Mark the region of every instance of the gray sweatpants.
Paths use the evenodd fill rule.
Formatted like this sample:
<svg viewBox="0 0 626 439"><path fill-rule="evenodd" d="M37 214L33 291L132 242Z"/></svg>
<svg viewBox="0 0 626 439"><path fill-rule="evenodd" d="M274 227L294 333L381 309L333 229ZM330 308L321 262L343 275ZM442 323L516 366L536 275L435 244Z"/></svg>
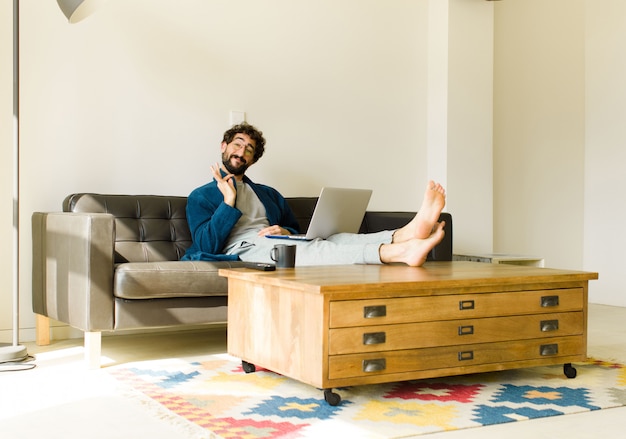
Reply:
<svg viewBox="0 0 626 439"><path fill-rule="evenodd" d="M342 233L330 236L327 240L317 239L312 241L282 240L259 237L241 242L237 247L229 252L238 255L242 261L273 263L270 257L270 252L274 245L283 244L297 244L296 259L296 266L317 265L377 264L381 264L379 249L380 245L392 242L393 231L383 231L374 233L361 234Z"/></svg>

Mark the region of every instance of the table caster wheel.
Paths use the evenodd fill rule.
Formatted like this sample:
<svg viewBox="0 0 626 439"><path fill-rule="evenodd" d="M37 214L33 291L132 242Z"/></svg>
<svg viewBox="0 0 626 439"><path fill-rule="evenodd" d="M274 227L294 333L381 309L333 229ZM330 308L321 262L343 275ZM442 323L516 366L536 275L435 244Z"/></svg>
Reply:
<svg viewBox="0 0 626 439"><path fill-rule="evenodd" d="M577 370L570 364L572 363L567 363L563 365L563 370L566 377L571 379L576 377L577 375Z"/></svg>
<svg viewBox="0 0 626 439"><path fill-rule="evenodd" d="M254 364L242 360L242 367L245 373L252 373L256 371L256 368Z"/></svg>
<svg viewBox="0 0 626 439"><path fill-rule="evenodd" d="M341 400L341 396L339 394L332 392L332 389L325 389L324 392L324 398L327 403L332 406L336 406L340 404Z"/></svg>

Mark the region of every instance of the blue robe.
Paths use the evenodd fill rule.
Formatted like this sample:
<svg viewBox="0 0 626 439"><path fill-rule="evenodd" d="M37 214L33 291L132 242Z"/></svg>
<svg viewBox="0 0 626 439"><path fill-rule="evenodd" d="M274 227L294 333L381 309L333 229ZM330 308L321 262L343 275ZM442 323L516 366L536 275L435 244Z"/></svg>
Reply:
<svg viewBox="0 0 626 439"><path fill-rule="evenodd" d="M181 260L207 260L211 261L222 260L238 260L238 255L225 255L222 251L233 228L242 215L241 211L224 203L222 194L217 186L217 181L213 181L194 190L188 197L186 209L186 214L192 238L192 243ZM265 208L268 221L270 225L278 225L288 230L292 233L299 233L299 225L285 198L278 191L268 186L254 183L245 175L242 180L251 187Z"/></svg>

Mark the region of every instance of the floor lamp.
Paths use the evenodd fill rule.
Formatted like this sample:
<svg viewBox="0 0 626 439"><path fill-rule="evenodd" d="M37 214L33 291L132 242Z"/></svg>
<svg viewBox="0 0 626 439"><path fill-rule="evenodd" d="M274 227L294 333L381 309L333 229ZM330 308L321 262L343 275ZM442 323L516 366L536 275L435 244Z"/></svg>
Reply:
<svg viewBox="0 0 626 439"><path fill-rule="evenodd" d="M29 358L26 347L19 345L19 193L19 185L20 181L19 174L19 56L19 0L13 0L13 257L12 318L12 345L0 345L0 364L15 363L23 361ZM75 23L89 16L103 0L57 0L58 5L71 24Z"/></svg>
<svg viewBox="0 0 626 439"><path fill-rule="evenodd" d="M12 292L13 303L12 314L13 320L12 333L12 345L8 346L0 346L0 364L6 363L23 361L28 358L27 349L19 344L18 340L19 326L19 253L19 202L18 200L19 188L19 101L18 94L19 84L18 85L19 75L18 51L19 45L19 0L13 0L13 263L13 281Z"/></svg>

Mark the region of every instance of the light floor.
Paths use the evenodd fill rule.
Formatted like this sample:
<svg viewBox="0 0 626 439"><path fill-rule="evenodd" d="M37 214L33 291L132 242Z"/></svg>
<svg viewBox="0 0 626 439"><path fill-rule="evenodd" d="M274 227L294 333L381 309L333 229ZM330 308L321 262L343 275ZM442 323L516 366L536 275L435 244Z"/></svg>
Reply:
<svg viewBox="0 0 626 439"><path fill-rule="evenodd" d="M83 367L82 339L55 341L48 347L38 347L31 343L25 344L30 354L36 356L36 369L19 372L0 372L0 439L38 438L55 439L123 439L127 438L184 439L195 437L156 417L133 401L121 397L115 391L115 382L105 371L107 366L129 362L172 357L190 357L226 352L225 326L218 326L203 330L104 337L102 343L104 368L90 372ZM450 439L497 438L569 438L622 437L626 428L626 407L585 413L427 435L421 437ZM626 363L626 308L590 304L588 351L589 357Z"/></svg>

